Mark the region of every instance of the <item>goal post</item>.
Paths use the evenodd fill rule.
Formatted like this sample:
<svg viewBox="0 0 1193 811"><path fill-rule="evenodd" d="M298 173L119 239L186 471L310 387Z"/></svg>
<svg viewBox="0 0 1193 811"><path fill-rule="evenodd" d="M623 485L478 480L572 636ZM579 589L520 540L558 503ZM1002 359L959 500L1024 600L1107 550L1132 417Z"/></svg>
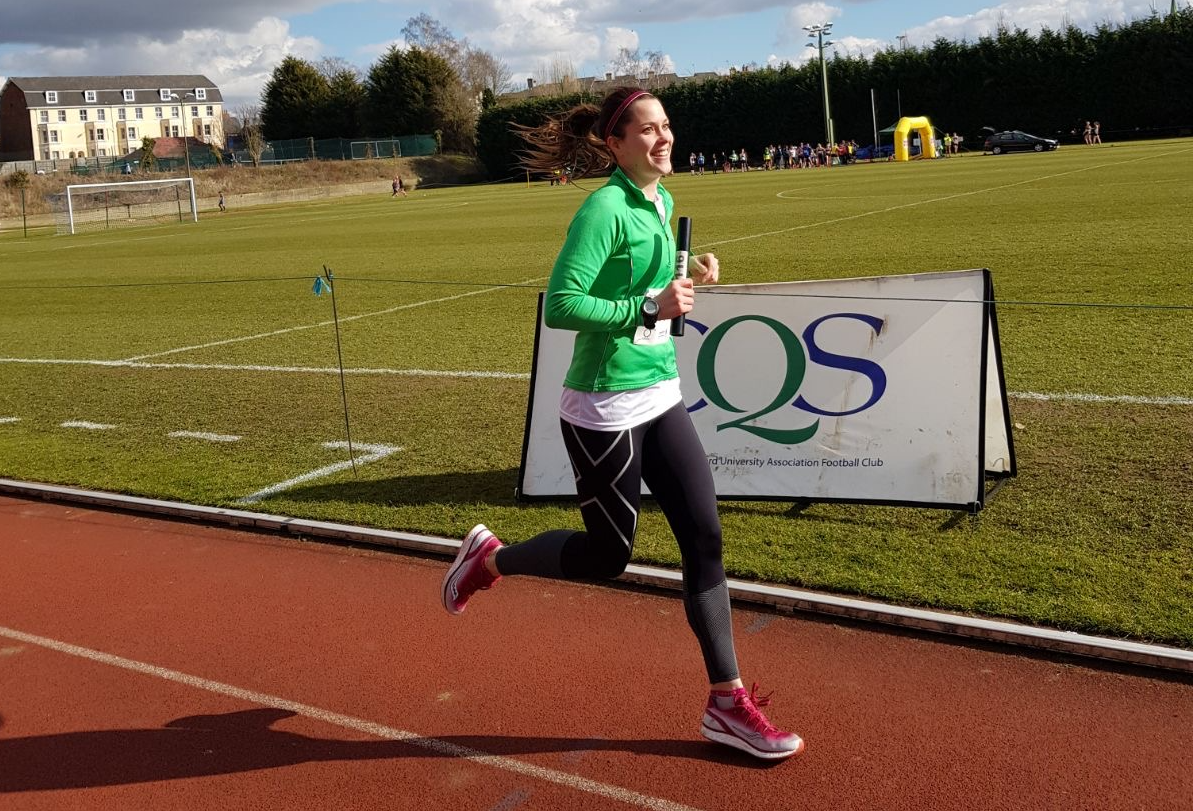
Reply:
<svg viewBox="0 0 1193 811"><path fill-rule="evenodd" d="M151 225L175 221L182 222L188 219L197 222L197 209L193 179L187 178L68 185L63 193L50 197L59 234L74 234L79 232Z"/></svg>
<svg viewBox="0 0 1193 811"><path fill-rule="evenodd" d="M359 160L381 158L395 158L402 157L402 150L400 141L394 137L386 139L358 140L349 142L351 160Z"/></svg>

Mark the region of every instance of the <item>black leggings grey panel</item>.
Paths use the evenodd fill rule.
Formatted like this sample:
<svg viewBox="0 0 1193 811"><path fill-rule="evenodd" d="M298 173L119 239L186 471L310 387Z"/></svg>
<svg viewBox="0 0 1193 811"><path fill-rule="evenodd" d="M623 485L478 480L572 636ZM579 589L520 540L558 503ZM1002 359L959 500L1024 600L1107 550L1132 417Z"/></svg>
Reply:
<svg viewBox="0 0 1193 811"><path fill-rule="evenodd" d="M622 574L631 557L640 506L641 482L645 482L666 517L677 540L683 561L684 601L687 618L701 646L710 683L729 681L738 677L730 619L729 600L722 560L722 539L713 480L698 436L682 403L649 422L621 431L594 431L561 421L564 440L572 463L585 531L553 530L502 550L495 561L501 574L521 574L568 579L606 579Z"/></svg>

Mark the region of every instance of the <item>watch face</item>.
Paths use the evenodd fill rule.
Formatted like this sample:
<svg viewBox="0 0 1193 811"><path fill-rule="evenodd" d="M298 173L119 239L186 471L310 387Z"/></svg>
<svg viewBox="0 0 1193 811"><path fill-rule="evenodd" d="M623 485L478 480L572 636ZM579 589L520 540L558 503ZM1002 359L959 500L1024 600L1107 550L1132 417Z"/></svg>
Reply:
<svg viewBox="0 0 1193 811"><path fill-rule="evenodd" d="M657 316L659 309L658 303L654 299L648 298L644 300L642 307L642 311L644 315L653 316Z"/></svg>

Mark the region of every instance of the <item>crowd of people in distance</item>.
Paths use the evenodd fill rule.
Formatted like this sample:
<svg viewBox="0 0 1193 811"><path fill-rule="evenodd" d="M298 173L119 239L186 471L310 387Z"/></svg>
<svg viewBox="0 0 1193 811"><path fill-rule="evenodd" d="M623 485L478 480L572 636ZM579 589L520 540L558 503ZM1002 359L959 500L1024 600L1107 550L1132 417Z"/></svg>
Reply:
<svg viewBox="0 0 1193 811"><path fill-rule="evenodd" d="M946 132L941 139L938 140L938 153L945 157L959 154L961 150L961 146L964 140L963 136L955 132L950 134Z"/></svg>
<svg viewBox="0 0 1193 811"><path fill-rule="evenodd" d="M778 145L768 145L763 148L760 164L751 164L750 157L746 149L714 152L707 158L703 152L692 152L689 157L689 167L692 174L703 175L709 166L714 175L718 170L726 173L756 170L772 170L814 168L826 168L833 165L846 165L855 161L858 145L854 140L842 140L838 143L826 145L820 142L814 146L809 143Z"/></svg>
<svg viewBox="0 0 1193 811"><path fill-rule="evenodd" d="M1095 121L1091 122L1087 120L1084 125L1083 138L1084 143L1089 145L1102 143L1100 132L1100 121Z"/></svg>

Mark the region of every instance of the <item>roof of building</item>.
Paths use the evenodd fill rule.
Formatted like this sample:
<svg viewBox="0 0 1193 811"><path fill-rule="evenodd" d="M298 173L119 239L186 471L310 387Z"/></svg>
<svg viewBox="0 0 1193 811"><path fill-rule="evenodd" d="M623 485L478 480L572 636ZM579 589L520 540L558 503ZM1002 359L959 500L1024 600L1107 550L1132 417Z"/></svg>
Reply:
<svg viewBox="0 0 1193 811"><path fill-rule="evenodd" d="M168 88L182 98L188 93L200 88L206 90L206 97L198 103L223 103L222 94L206 75L190 75L65 76L49 77L10 77L4 88L12 85L25 94L27 108L94 106L114 106L126 104L142 104L161 103L159 90ZM45 91L53 91L59 94L57 104L46 104ZM135 90L137 95L133 102L126 102L123 97L123 90ZM96 91L96 101L86 101L85 91Z"/></svg>
<svg viewBox="0 0 1193 811"><path fill-rule="evenodd" d="M556 82L541 84L530 82L531 86L522 90L502 94L501 99L505 101L521 100L535 97L555 95L583 90L595 93L605 92L621 86L637 86L649 90L656 90L679 84L701 83L722 77L715 72L698 72L688 76L681 76L675 73L652 74L644 78L628 74L614 76L607 72L604 77L570 77L562 82Z"/></svg>

